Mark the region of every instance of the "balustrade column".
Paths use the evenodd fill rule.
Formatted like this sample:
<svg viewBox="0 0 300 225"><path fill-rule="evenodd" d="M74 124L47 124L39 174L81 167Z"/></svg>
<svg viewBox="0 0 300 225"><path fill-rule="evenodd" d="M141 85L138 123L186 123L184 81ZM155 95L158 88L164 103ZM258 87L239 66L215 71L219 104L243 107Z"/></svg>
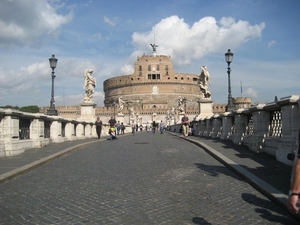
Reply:
<svg viewBox="0 0 300 225"><path fill-rule="evenodd" d="M282 124L281 137L278 142L278 148L276 152L276 159L286 164L291 165L294 163L286 158L288 153L296 152L297 146L297 142L294 140L297 140L298 134L300 127L300 114L299 109L297 104L298 96L291 96L291 98L289 99L282 99L284 100L278 102L281 106L281 111L282 119L281 117Z"/></svg>
<svg viewBox="0 0 300 225"><path fill-rule="evenodd" d="M226 112L221 115L222 119L222 134L221 132L220 139L222 140L226 140L230 139L232 135L233 119L233 118L230 112Z"/></svg>
<svg viewBox="0 0 300 225"><path fill-rule="evenodd" d="M244 110L237 110L235 116L235 128L234 132L232 136L232 139L233 143L237 144L241 144L242 142L243 137L245 134L247 122L247 115L242 114L242 111Z"/></svg>

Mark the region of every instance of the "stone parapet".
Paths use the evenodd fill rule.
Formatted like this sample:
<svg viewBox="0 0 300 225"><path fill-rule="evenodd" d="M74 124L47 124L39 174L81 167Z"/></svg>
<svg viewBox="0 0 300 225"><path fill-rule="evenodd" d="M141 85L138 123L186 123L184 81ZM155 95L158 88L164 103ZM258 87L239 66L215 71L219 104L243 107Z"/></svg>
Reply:
<svg viewBox="0 0 300 225"><path fill-rule="evenodd" d="M264 152L274 156L279 161L286 164L291 165L294 163L286 158L289 153L295 153L297 146L297 136L300 126L300 113L297 104L299 98L298 94L286 97L282 98L278 101L265 104L259 104L243 109L236 110L232 112L228 112L201 119L197 119L192 122L193 131L194 135L206 137L217 138L224 140L230 140L235 144L247 146L250 150L257 152ZM175 130L170 125L169 130ZM177 125L176 128L176 132L178 132Z"/></svg>
<svg viewBox="0 0 300 225"><path fill-rule="evenodd" d="M23 153L26 149L33 148L40 148L50 143L58 143L66 141L75 140L79 138L90 138L95 135L93 131L94 130L94 122L70 119L63 118L59 116L49 116L38 113L26 113L10 109L0 109L0 157L11 156L17 155Z"/></svg>

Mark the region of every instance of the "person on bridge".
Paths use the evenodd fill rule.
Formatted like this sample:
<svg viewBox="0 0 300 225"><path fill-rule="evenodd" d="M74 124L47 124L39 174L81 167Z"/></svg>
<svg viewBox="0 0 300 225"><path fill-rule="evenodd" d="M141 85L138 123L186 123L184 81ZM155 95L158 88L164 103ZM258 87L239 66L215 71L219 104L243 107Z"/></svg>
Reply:
<svg viewBox="0 0 300 225"><path fill-rule="evenodd" d="M299 200L300 194L300 142L300 129L299 127L298 138L298 147L296 163L294 166L294 172L292 180L291 188L289 194L287 205L289 211L295 214L299 214L299 208L297 205ZM298 104L298 108L299 114L300 116L300 99L299 97Z"/></svg>
<svg viewBox="0 0 300 225"><path fill-rule="evenodd" d="M95 122L97 137L98 135L98 139L100 139L102 129L103 125L103 124L99 116L98 115L96 122Z"/></svg>
<svg viewBox="0 0 300 225"><path fill-rule="evenodd" d="M161 135L162 133L163 135L164 128L164 124L162 120L161 121L159 125Z"/></svg>
<svg viewBox="0 0 300 225"><path fill-rule="evenodd" d="M186 115L186 113L184 113L184 115L181 120L181 123L183 131L183 136L186 138L188 136L188 132L190 123L189 119Z"/></svg>
<svg viewBox="0 0 300 225"><path fill-rule="evenodd" d="M132 134L135 135L136 126L134 122L134 120L132 120L131 126L132 130Z"/></svg>
<svg viewBox="0 0 300 225"><path fill-rule="evenodd" d="M115 127L117 122L116 121L114 117L115 116L111 116L111 118L108 122L110 126L111 127Z"/></svg>

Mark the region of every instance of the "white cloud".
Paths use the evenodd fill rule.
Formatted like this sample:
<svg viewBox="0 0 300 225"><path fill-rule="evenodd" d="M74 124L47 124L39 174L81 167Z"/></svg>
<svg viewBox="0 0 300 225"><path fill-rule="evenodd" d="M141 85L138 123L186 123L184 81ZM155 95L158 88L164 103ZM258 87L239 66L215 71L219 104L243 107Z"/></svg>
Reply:
<svg viewBox="0 0 300 225"><path fill-rule="evenodd" d="M136 32L132 35L132 43L137 51L133 53L134 56L139 55L143 52L147 52L149 44L154 42L154 34L157 46L158 44L157 53L161 54L171 55L174 63L179 65L190 64L193 59L199 59L211 53L222 52L224 51L224 46L229 46L233 49L252 39L258 38L262 36L262 32L265 26L263 22L258 25L251 25L246 21L241 21L236 22L232 17L227 18L223 17L218 23L214 17L205 17L196 22L191 26L182 19L177 16L170 16L170 17L163 19L157 24L153 28L151 32L140 33Z"/></svg>
<svg viewBox="0 0 300 225"><path fill-rule="evenodd" d="M133 66L129 64L126 64L122 66L120 70L120 74L124 74L128 75L133 74L134 70Z"/></svg>
<svg viewBox="0 0 300 225"><path fill-rule="evenodd" d="M272 40L272 41L268 43L268 48L269 48L274 45L278 43L274 40Z"/></svg>
<svg viewBox="0 0 300 225"><path fill-rule="evenodd" d="M26 45L33 46L38 46L49 36L57 37L59 33L59 30L62 25L70 22L74 16L72 11L65 15L61 15L57 13L57 9L64 6L59 5L60 1L53 1L41 0L37 1L33 0L28 0L26 1L1 1L0 6L0 45L5 47L14 46L22 46Z"/></svg>
<svg viewBox="0 0 300 225"><path fill-rule="evenodd" d="M111 19L106 16L103 17L105 23L109 24L110 26L114 26L117 24L111 20Z"/></svg>
<svg viewBox="0 0 300 225"><path fill-rule="evenodd" d="M92 34L92 38L99 39L101 39L102 35L101 33L97 33L93 35Z"/></svg>
<svg viewBox="0 0 300 225"><path fill-rule="evenodd" d="M253 89L255 88L247 88L245 92L246 96L249 97L253 98L257 97L257 91Z"/></svg>

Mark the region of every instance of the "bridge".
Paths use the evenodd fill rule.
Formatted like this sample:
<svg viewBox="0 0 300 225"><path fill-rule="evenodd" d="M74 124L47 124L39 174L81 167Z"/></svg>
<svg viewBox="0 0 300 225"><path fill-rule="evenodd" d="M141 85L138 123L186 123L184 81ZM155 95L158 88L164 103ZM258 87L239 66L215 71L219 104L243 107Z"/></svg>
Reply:
<svg viewBox="0 0 300 225"><path fill-rule="evenodd" d="M244 145L254 152L264 152L273 156L279 161L288 165L292 165L292 161L287 159L288 154L293 153L297 147L297 134L300 126L299 111L297 104L299 98L298 94L282 98L278 101L265 104L259 104L246 109L240 109L230 113L228 112L201 119L195 118L192 122L192 128L195 136L204 137L209 137L218 140L230 140L237 145ZM73 119L68 119L57 116L49 116L42 114L36 114L26 113L10 109L0 109L0 157L8 157L23 153L26 149L33 148L41 148L51 143L59 143L67 141L72 141L80 139L88 139L96 137L96 133L94 123ZM168 130L174 132L180 132L180 121L176 121L178 123L168 126ZM105 126L102 132L105 136L108 132L108 126Z"/></svg>

